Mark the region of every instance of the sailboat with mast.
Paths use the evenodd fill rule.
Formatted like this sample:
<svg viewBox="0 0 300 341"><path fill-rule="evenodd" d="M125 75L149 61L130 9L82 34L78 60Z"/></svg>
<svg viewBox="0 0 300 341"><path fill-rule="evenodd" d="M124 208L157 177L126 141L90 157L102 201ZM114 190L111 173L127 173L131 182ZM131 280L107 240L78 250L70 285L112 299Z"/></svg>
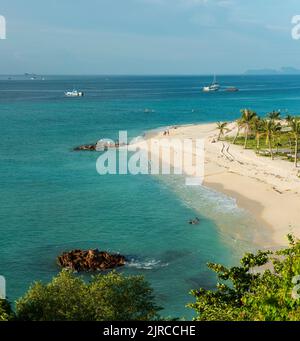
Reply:
<svg viewBox="0 0 300 341"><path fill-rule="evenodd" d="M218 82L217 83L216 75L214 75L214 78L212 83L208 86L203 87L203 92L215 92L219 90L220 88L220 86Z"/></svg>

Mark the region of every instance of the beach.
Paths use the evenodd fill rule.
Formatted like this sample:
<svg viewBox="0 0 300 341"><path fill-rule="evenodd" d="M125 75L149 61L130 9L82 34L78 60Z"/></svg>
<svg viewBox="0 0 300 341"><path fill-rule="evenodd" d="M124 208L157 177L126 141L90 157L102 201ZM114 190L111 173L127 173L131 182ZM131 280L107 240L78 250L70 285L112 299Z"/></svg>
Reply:
<svg viewBox="0 0 300 341"><path fill-rule="evenodd" d="M248 192L242 195L245 189L238 186L236 174L228 173L224 167L239 168L239 162L230 162L221 155L222 143L209 143L217 133L214 124L195 125L196 122L234 121L240 115L239 110L245 107L254 108L262 117L274 108L289 109L290 114L299 112L300 100L293 100L299 96L300 77L265 77L220 76L221 84L236 85L241 91L234 93L217 92L209 95L200 91L199 84L209 84L211 77L120 77L50 76L43 80L7 80L0 77L1 144L3 152L0 163L2 196L0 214L2 219L0 257L1 274L7 278L7 294L12 302L23 295L34 280L47 282L60 271L54 260L64 251L79 249L98 249L127 256L131 262L121 271L129 275L143 275L150 281L166 316L183 316L190 321L194 312L184 306L191 301L189 290L201 287L211 287L215 282L215 274L207 270L207 262L236 266L245 252L254 252L259 248L278 247L285 242L285 233L297 230L288 226L298 219L291 217L296 213L298 198L289 200L289 192L280 195L269 186L272 205L270 212L280 212L274 220L282 219L282 226L269 226L263 217L263 209L255 191L251 202L249 178L243 175L251 170L244 170L239 184L245 179ZM100 154L94 151L73 151L74 147L86 144L93 144L102 139L108 138L117 141L120 129L128 132L128 142L146 133L146 137L162 136L161 127L170 127L170 138L178 136L197 138L206 137L206 174L204 186L185 186L185 176L143 175L98 175L95 164ZM74 82L87 96L72 99L64 97L64 91L73 89ZM229 150L233 155L235 147L240 159L248 152L257 159L251 150L244 152L241 147L231 146ZM284 183L267 176L265 181L278 181L278 190L284 190ZM201 220L198 225L190 225L189 221L197 217ZM23 254L17 262L16 254ZM283 162L288 168L294 165ZM258 158L265 163L268 158ZM271 165L277 165L277 159Z"/></svg>
<svg viewBox="0 0 300 341"><path fill-rule="evenodd" d="M267 157L259 156L252 150L246 150L239 146L223 141L218 141L218 131L215 123L171 127L168 131L168 136L165 136L164 131L146 134L146 141L153 144L153 140L159 141L166 138L183 140L188 139L204 139L205 147L204 185L215 190L223 193L235 199L239 207L247 211L261 224L269 229L269 237L266 244L266 240L260 240L259 234L255 238L257 243L267 247L275 247L287 244L286 236L291 233L300 238L300 181L293 163L278 159L272 160ZM227 135L232 136L236 134L236 123L230 123ZM170 157L170 163L174 166L174 157ZM174 154L180 151L173 150ZM183 153L188 152L183 149Z"/></svg>

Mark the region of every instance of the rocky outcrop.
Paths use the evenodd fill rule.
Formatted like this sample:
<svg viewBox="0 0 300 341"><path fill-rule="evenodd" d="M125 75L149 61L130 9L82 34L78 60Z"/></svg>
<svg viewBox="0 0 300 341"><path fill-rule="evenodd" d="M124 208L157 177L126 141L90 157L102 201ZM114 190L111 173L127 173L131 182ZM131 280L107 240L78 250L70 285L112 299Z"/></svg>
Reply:
<svg viewBox="0 0 300 341"><path fill-rule="evenodd" d="M95 144L84 145L74 148L74 151L106 151L106 150L114 148L118 148L126 146L127 145L123 143L119 143L117 140L116 142L104 140L100 140Z"/></svg>
<svg viewBox="0 0 300 341"><path fill-rule="evenodd" d="M84 145L74 148L74 151L95 151L96 149L96 145L92 144L93 145Z"/></svg>
<svg viewBox="0 0 300 341"><path fill-rule="evenodd" d="M97 249L95 250L75 250L68 252L64 253L58 257L58 263L61 267L70 269L78 272L85 271L94 271L111 269L125 265L126 259L125 257L119 254L111 254Z"/></svg>

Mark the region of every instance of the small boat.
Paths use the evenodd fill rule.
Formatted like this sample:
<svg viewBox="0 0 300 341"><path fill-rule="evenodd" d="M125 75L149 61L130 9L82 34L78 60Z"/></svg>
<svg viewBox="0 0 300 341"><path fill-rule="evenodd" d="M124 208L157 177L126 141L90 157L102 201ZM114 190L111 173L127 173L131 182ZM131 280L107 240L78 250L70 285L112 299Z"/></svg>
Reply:
<svg viewBox="0 0 300 341"><path fill-rule="evenodd" d="M84 92L80 91L74 89L73 91L69 91L65 92L65 96L68 97L82 97L84 96Z"/></svg>
<svg viewBox="0 0 300 341"><path fill-rule="evenodd" d="M238 88L234 87L228 87L226 90L226 92L237 92L240 90Z"/></svg>
<svg viewBox="0 0 300 341"><path fill-rule="evenodd" d="M214 78L212 83L211 84L211 85L203 87L203 92L215 92L219 90L220 89L220 85L218 83L216 79L216 75L214 75Z"/></svg>

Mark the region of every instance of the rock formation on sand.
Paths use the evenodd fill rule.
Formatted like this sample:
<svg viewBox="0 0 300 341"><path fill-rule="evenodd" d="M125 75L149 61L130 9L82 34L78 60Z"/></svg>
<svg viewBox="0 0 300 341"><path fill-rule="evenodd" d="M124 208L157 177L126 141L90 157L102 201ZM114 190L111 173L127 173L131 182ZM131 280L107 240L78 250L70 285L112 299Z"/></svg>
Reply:
<svg viewBox="0 0 300 341"><path fill-rule="evenodd" d="M95 250L75 250L68 252L64 253L58 257L58 263L61 267L70 269L78 272L85 271L90 271L105 270L123 266L125 265L126 259L125 257L119 254L111 254L97 249Z"/></svg>

